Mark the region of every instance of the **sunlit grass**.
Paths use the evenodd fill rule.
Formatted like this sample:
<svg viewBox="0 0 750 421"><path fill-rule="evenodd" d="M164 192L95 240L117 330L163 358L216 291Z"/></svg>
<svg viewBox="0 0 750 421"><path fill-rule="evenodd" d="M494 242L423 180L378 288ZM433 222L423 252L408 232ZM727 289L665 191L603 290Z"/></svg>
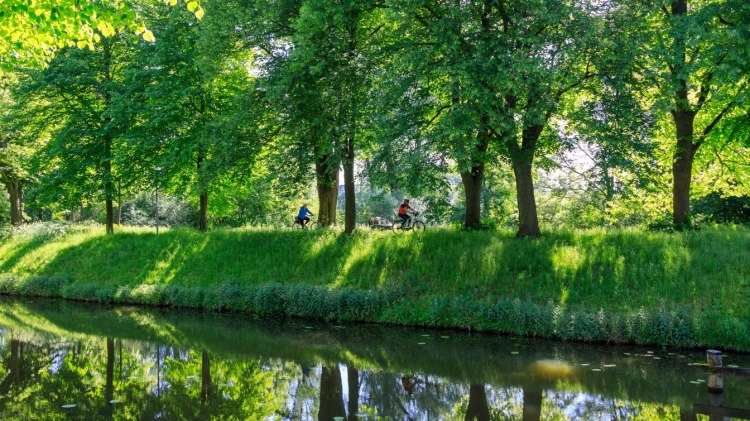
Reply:
<svg viewBox="0 0 750 421"><path fill-rule="evenodd" d="M477 298L521 298L543 303L562 303L577 307L632 308L672 303L698 308L720 307L739 315L750 316L748 297L750 289L750 231L744 228L728 227L709 228L696 233L666 234L630 230L614 231L597 230L552 232L539 240L516 240L510 233L431 230L423 234L398 235L388 232L363 232L348 236L338 231L317 231L303 232L254 229L218 230L205 234L183 229L163 231L158 237L151 229L127 228L112 236L104 236L100 229L88 227L57 238L39 241L32 237L8 239L0 243L0 268L3 273L25 277L54 276L82 282L99 282L116 286L166 283L204 287L229 282L240 284L297 283L366 289L400 287L419 295L470 294Z"/></svg>
<svg viewBox="0 0 750 421"><path fill-rule="evenodd" d="M100 293L80 291L76 294L110 296L125 287L132 298L152 297L165 287L192 289L196 298L176 297L186 304L198 299L194 306L200 307L205 293L227 285L238 289L262 287L270 284L315 286L394 293L412 301L403 318L423 323L441 318L425 314L427 308L442 308L432 297L454 297L467 303L518 300L544 306L557 306L566 311L584 310L594 312L603 309L610 313L634 314L641 310L678 309L694 314L726 314L738 320L750 320L750 229L730 226L706 228L702 231L676 234L624 230L554 231L537 240L518 240L509 232L464 232L453 229L433 229L422 234L361 231L349 236L337 230L298 231L265 229L221 229L204 234L188 229L163 230L158 236L150 229L126 228L111 236L105 236L101 227L69 228L67 233L40 237L28 233L0 241L0 274L24 279L53 278L69 280L74 287L102 289Z"/></svg>

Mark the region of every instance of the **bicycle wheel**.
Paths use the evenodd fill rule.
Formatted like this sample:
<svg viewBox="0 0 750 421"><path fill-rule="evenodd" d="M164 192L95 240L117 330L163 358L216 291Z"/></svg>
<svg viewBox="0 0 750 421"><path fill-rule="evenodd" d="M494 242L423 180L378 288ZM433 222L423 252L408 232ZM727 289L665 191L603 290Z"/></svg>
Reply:
<svg viewBox="0 0 750 421"><path fill-rule="evenodd" d="M291 229L295 229L295 230L299 229L303 229L303 227L301 223L297 221L296 221L291 225Z"/></svg>
<svg viewBox="0 0 750 421"><path fill-rule="evenodd" d="M394 232L401 233L403 232L402 225L403 225L403 221L399 220L394 220L391 228Z"/></svg>
<svg viewBox="0 0 750 421"><path fill-rule="evenodd" d="M415 221L412 227L415 231L417 231L421 232L425 231L425 224L421 221Z"/></svg>
<svg viewBox="0 0 750 421"><path fill-rule="evenodd" d="M306 225L308 229L316 229L322 227L318 224L319 223L315 221L311 221Z"/></svg>

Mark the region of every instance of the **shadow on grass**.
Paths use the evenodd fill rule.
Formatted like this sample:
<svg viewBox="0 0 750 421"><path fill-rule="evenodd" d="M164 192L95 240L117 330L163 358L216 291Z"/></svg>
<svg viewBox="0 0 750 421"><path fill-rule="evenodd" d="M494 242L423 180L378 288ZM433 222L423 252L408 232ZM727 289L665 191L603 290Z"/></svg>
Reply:
<svg viewBox="0 0 750 421"><path fill-rule="evenodd" d="M176 284L193 287L208 287L228 283L247 285L260 285L268 283L304 283L318 285L328 285L335 281L343 264L358 240L345 234L331 231L311 232L223 230L205 234L186 229L168 231L158 236L152 233L119 233L113 236L99 236L62 250L42 269L39 275L50 276L61 276L76 282L97 282L118 286L135 286L141 284Z"/></svg>
<svg viewBox="0 0 750 421"><path fill-rule="evenodd" d="M476 298L517 298L576 307L635 309L643 305L654 307L668 302L694 308L723 305L737 316L749 315L746 296L750 286L750 235L744 231L715 230L675 235L625 231L555 232L536 240L516 239L509 233L438 230L400 235L362 232L352 235L329 231L220 230L204 234L191 230L171 230L157 236L152 233L119 233L113 236L98 236L61 250L35 275L63 277L74 282L95 282L117 287L145 284L175 284L180 286L205 288L225 284L256 286L272 283L317 285L340 288L400 290L415 295L472 296ZM31 240L16 247L0 267L1 272L10 272L25 256L44 245L44 241Z"/></svg>
<svg viewBox="0 0 750 421"><path fill-rule="evenodd" d="M22 261L25 256L32 253L48 243L49 239L38 237L37 238L33 238L12 248L10 254L5 257L3 262L0 266L0 272L9 272Z"/></svg>

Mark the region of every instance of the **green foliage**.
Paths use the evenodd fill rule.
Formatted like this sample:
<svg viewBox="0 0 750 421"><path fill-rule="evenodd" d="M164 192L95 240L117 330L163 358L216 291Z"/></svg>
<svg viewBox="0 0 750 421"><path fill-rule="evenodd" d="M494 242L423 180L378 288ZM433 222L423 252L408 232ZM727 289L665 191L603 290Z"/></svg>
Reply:
<svg viewBox="0 0 750 421"><path fill-rule="evenodd" d="M718 193L714 193L708 196L700 198L695 201L693 210L696 214L705 216L718 223L750 224L750 195L723 197Z"/></svg>
<svg viewBox="0 0 750 421"><path fill-rule="evenodd" d="M133 2L120 0L109 1L105 3L95 2L82 3L72 0L42 0L32 2L24 1L4 2L0 4L0 69L6 69L13 65L40 65L54 55L55 50L66 46L92 49L104 38L109 37L124 28L142 36L144 40L151 42L155 41L153 33L143 26L142 18L137 13L141 10ZM198 2L190 1L186 6L200 20L205 12ZM177 0L166 0L173 6L177 4ZM161 0L154 0L147 3L166 3Z"/></svg>
<svg viewBox="0 0 750 421"><path fill-rule="evenodd" d="M158 214L160 226L170 227L187 226L197 226L197 222L198 216L194 204L190 204L183 200L171 196L160 194L158 206ZM155 192L137 194L133 199L122 204L122 224L126 225L145 226L155 226L157 214Z"/></svg>

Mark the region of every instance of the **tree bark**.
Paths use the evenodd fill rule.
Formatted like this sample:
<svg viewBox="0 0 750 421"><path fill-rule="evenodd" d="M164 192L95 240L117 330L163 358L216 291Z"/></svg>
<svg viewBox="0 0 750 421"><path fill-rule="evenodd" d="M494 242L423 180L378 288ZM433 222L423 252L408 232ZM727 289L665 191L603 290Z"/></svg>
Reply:
<svg viewBox="0 0 750 421"><path fill-rule="evenodd" d="M533 162L537 141L543 130L544 125L533 125L523 129L522 136L522 144L520 148L514 141L513 144L516 147L510 152L515 178L517 197L517 202L519 214L519 229L517 233L517 237L522 238L528 237L535 238L540 236L540 233L533 181Z"/></svg>
<svg viewBox="0 0 750 421"><path fill-rule="evenodd" d="M122 223L122 193L121 184L122 183L118 182L117 192L118 196L117 205L118 203L117 219L117 223L118 227L121 227Z"/></svg>
<svg viewBox="0 0 750 421"><path fill-rule="evenodd" d="M346 140L346 155L343 163L344 171L345 214L345 233L352 233L356 227L356 205L355 194L354 171L354 140L352 136Z"/></svg>
<svg viewBox="0 0 750 421"><path fill-rule="evenodd" d="M694 121L695 113L691 111L678 111L672 114L676 130L677 139L672 168L673 176L673 221L675 225L684 225L689 222L690 212L690 193L693 161L697 150L697 145L693 143Z"/></svg>
<svg viewBox="0 0 750 421"><path fill-rule="evenodd" d="M319 408L318 420L332 420L336 417L346 417L343 399L342 383L341 374L338 365L332 367L322 366L320 385Z"/></svg>
<svg viewBox="0 0 750 421"><path fill-rule="evenodd" d="M205 190L201 194L199 199L200 203L199 231L203 232L207 232L207 216L208 198L208 194Z"/></svg>
<svg viewBox="0 0 750 421"><path fill-rule="evenodd" d="M489 409L484 384L471 384L470 389L469 400L466 414L464 419L467 421L489 421L490 417Z"/></svg>
<svg viewBox="0 0 750 421"><path fill-rule="evenodd" d="M336 209L338 197L338 167L329 164L325 158L317 159L316 166L316 180L319 204L318 213L318 222L320 226L328 226L335 225L336 221Z"/></svg>
<svg viewBox="0 0 750 421"><path fill-rule="evenodd" d="M690 189L693 159L698 146L694 144L694 120L697 112L693 110L690 101L688 79L689 75L686 71L687 28L681 23L681 19L676 19L677 27L672 29L674 61L671 67L672 74L676 88L674 92L674 107L672 114L676 132L676 146L673 162L673 223L679 226L689 223ZM671 5L671 16L684 18L688 14L687 0L674 0Z"/></svg>
<svg viewBox="0 0 750 421"><path fill-rule="evenodd" d="M23 214L22 193L20 183L18 180L7 179L4 184L9 195L10 207L10 217L12 225L19 225L23 223Z"/></svg>
<svg viewBox="0 0 750 421"><path fill-rule="evenodd" d="M105 202L106 210L106 233L109 235L114 233L114 219L113 200L108 198Z"/></svg>
<svg viewBox="0 0 750 421"><path fill-rule="evenodd" d="M532 165L530 160L522 158L514 158L512 161L516 184L517 200L517 204L519 212L519 228L517 234L518 237L530 237L535 238L540 236L540 232L535 197L532 172Z"/></svg>
<svg viewBox="0 0 750 421"><path fill-rule="evenodd" d="M465 193L466 203L465 228L475 228L479 226L481 222L481 204L482 182L484 174L484 163L477 162L471 172L461 172L461 178Z"/></svg>
<svg viewBox="0 0 750 421"><path fill-rule="evenodd" d="M480 129L477 135L476 144L474 147L469 170L461 172L462 183L464 187L466 202L465 228L470 229L479 227L481 223L481 213L482 191L485 168L484 159L489 146L489 118L483 115L480 119Z"/></svg>
<svg viewBox="0 0 750 421"><path fill-rule="evenodd" d="M106 216L106 233L109 235L114 234L114 221L113 202L114 190L112 170L112 144L113 140L110 133L104 133L104 163L103 170ZM105 71L104 77L107 82L112 81L111 66L111 44L103 41L102 45L105 64ZM105 108L108 113L112 100L111 93L105 90L104 95ZM111 121L111 117L105 114L105 128ZM104 88L109 90L109 87Z"/></svg>
<svg viewBox="0 0 750 421"><path fill-rule="evenodd" d="M112 139L108 137L105 140L105 152L104 175L105 204L106 210L106 234L110 235L114 234L114 218L113 201L114 189L112 177L112 154L111 150L112 144Z"/></svg>
<svg viewBox="0 0 750 421"><path fill-rule="evenodd" d="M198 228L200 232L207 232L207 219L208 197L208 193L204 186L200 183L201 187L201 192L199 198L199 215ZM201 172L202 163L204 159L202 154L199 155L196 161L197 166L198 178L201 179L203 178Z"/></svg>

